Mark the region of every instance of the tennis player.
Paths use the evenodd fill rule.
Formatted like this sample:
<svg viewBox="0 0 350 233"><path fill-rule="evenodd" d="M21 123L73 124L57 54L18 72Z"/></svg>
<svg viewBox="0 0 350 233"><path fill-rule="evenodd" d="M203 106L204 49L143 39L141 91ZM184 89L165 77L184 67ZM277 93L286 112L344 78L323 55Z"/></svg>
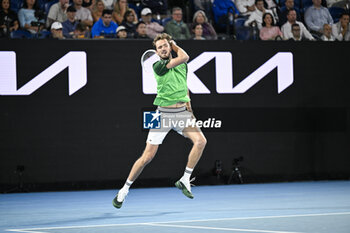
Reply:
<svg viewBox="0 0 350 233"><path fill-rule="evenodd" d="M146 147L142 155L134 164L124 185L119 191L113 202L114 207L121 208L129 189L132 184L139 176L144 168L154 157L160 144L171 129L188 138L193 142L193 146L189 154L187 165L185 169L184 174L174 185L181 190L185 196L192 199L193 195L191 191L190 177L193 170L201 156L206 144L206 139L200 128L189 126L189 127L178 125L175 122L179 120L185 121L188 119L194 119L190 101L189 92L187 86L187 62L189 58L188 54L173 41L170 35L164 33L156 36L153 42L157 54L161 59L153 64L154 75L157 82L157 95L153 104L159 107L157 109L161 115L161 119L174 122L169 126L162 126L161 129L150 129L146 142ZM172 57L171 51L174 51L178 57Z"/></svg>

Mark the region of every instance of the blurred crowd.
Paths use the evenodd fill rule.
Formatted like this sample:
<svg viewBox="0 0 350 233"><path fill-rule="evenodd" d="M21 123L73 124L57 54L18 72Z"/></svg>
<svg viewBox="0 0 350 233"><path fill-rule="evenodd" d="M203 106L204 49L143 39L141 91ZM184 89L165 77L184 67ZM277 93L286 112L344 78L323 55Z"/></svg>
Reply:
<svg viewBox="0 0 350 233"><path fill-rule="evenodd" d="M327 41L350 41L349 14L350 0L133 0L12 0L0 0L0 38L81 39L103 39L107 38L122 39L152 39L159 33L165 32L169 34L176 40L222 40L226 39L247 40L273 40L314 41L318 40Z"/></svg>

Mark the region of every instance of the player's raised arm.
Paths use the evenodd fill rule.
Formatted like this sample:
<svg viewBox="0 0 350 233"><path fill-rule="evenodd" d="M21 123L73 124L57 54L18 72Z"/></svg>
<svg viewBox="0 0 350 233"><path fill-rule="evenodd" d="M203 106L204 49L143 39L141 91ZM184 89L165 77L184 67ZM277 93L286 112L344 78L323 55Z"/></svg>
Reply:
<svg viewBox="0 0 350 233"><path fill-rule="evenodd" d="M177 52L177 56L176 58L172 58L169 63L168 63L166 67L169 69L174 67L180 64L187 62L189 59L189 57L187 53L180 47L174 42L176 41L171 40L170 43L170 45L172 49L176 54Z"/></svg>

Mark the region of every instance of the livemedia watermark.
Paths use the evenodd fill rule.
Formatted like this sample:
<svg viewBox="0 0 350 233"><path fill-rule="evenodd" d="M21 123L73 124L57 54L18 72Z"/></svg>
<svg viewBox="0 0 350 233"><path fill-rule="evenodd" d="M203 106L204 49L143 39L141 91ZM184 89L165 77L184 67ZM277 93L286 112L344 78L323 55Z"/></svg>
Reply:
<svg viewBox="0 0 350 233"><path fill-rule="evenodd" d="M193 128L199 128L204 132L217 132L221 133L226 132L230 133L249 132L348 132L348 109L341 107L337 108L321 107L233 107L198 107L193 109L194 114L190 113L186 111L178 114L157 112L154 108L142 108L142 124L141 129L146 132L150 129L157 129L161 130L162 127L169 129L169 127L173 129L186 127Z"/></svg>
<svg viewBox="0 0 350 233"><path fill-rule="evenodd" d="M196 119L190 112L178 113L163 113L157 110L158 111L143 111L143 129L150 129L173 128L203 128L208 129L206 128L218 129L222 127L222 121L213 117L210 117L206 119Z"/></svg>

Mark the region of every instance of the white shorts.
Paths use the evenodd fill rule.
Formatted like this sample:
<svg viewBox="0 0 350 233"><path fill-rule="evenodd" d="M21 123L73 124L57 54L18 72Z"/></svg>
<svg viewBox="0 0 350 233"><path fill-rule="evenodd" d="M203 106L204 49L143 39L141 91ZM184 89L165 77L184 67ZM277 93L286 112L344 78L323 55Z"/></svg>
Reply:
<svg viewBox="0 0 350 233"><path fill-rule="evenodd" d="M188 120L194 119L193 114L190 112L186 110L186 107L176 108L168 108L158 107L157 109L161 114L161 128L157 129L150 129L146 142L151 144L156 145L162 144L163 141L166 136L169 132L170 130L174 130L181 135L183 135L183 131L185 128L185 126L179 122L185 122Z"/></svg>

